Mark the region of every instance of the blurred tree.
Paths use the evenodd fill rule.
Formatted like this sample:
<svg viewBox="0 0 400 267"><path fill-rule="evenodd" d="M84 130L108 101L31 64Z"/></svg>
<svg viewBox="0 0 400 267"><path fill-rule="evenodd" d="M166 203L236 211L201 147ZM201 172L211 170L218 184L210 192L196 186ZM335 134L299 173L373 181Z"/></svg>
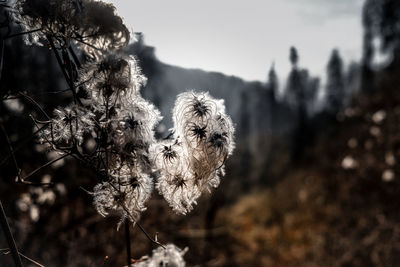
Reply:
<svg viewBox="0 0 400 267"><path fill-rule="evenodd" d="M345 90L345 96L347 102L355 93L356 95L360 89L360 84L361 66L359 62L351 62L348 67L347 71L345 74L345 85L346 89Z"/></svg>
<svg viewBox="0 0 400 267"><path fill-rule="evenodd" d="M298 53L296 48L292 46L290 49L290 54L289 58L291 63L293 66L297 66L297 65L299 58Z"/></svg>
<svg viewBox="0 0 400 267"><path fill-rule="evenodd" d="M343 62L337 49L334 49L329 60L327 67L327 109L329 113L335 114L342 109L344 100L344 81L343 66Z"/></svg>
<svg viewBox="0 0 400 267"><path fill-rule="evenodd" d="M315 112L315 106L319 90L320 84L320 78L316 77L308 77L307 80L306 100L307 105L306 103L307 112L309 117L313 116Z"/></svg>
<svg viewBox="0 0 400 267"><path fill-rule="evenodd" d="M244 137L249 135L251 131L250 130L251 127L249 119L249 100L248 93L245 89L241 94L240 111L240 124L236 127L238 127L237 131L238 135Z"/></svg>
<svg viewBox="0 0 400 267"><path fill-rule="evenodd" d="M285 96L286 101L295 109L299 109L303 107L304 109L304 84L301 78L300 70L298 68L298 63L299 57L297 51L295 47L290 47L290 54L289 59L292 65L292 69L289 74Z"/></svg>
<svg viewBox="0 0 400 267"><path fill-rule="evenodd" d="M241 99L240 108L241 112L240 119L240 124L237 125L237 131L238 137L244 141L240 147L239 146L241 167L238 173L240 177L245 177L249 178L249 172L252 168L253 155L251 152L251 147L252 143L251 136L252 132L249 117L250 117L249 106L249 91L244 90L241 94ZM251 185L251 181L247 178L243 185L243 189L248 190Z"/></svg>
<svg viewBox="0 0 400 267"><path fill-rule="evenodd" d="M279 81L275 71L274 64L275 63L273 63L269 71L268 76L267 89L269 98L271 101L271 102L275 103L275 101L276 101L279 88Z"/></svg>
<svg viewBox="0 0 400 267"><path fill-rule="evenodd" d="M285 94L285 99L294 110L296 114L297 118L297 122L294 130L292 142L292 159L297 160L301 155L303 153L304 147L307 141L307 118L306 95L306 88L308 76L308 71L304 69L303 70L299 69L298 64L299 58L297 50L295 47L291 47L290 52L289 59L292 65L292 69L288 77L287 86Z"/></svg>

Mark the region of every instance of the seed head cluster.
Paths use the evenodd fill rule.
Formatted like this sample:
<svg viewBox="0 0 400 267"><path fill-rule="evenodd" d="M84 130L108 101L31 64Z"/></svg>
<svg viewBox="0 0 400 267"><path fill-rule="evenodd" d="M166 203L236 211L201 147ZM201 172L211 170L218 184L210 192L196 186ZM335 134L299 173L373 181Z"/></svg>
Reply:
<svg viewBox="0 0 400 267"><path fill-rule="evenodd" d="M207 93L186 92L179 95L176 101L173 111L174 129L175 136L173 141L158 143L152 149L156 166L160 173L156 186L160 194L162 194L174 211L180 214L185 214L191 211L197 200L204 191L210 191L210 189L219 185L220 178L224 173L223 169L225 160L232 152L234 148L234 130L232 120L225 114L225 107L222 100L217 100L213 98Z"/></svg>
<svg viewBox="0 0 400 267"><path fill-rule="evenodd" d="M169 244L164 247L166 248L159 247L153 251L151 257L146 257L141 261L133 265L136 267L172 267L170 266L179 267L185 267L186 265L183 257L186 252L185 250L182 250L173 244Z"/></svg>
<svg viewBox="0 0 400 267"><path fill-rule="evenodd" d="M86 92L86 98L83 104L75 104L55 110L54 116L48 125L42 132L40 141L61 154L74 154L95 171L100 181L93 189L94 206L101 215L118 214L123 219L128 218L133 222L139 221L140 213L146 209L146 202L151 196L154 177L157 190L162 195L176 213L183 214L190 212L203 192L218 186L222 175L225 160L231 154L234 147L232 122L225 112L223 101L214 99L207 93L186 92L178 96L173 112L174 130L175 134L172 140L157 141L154 136L154 128L162 118L156 107L140 96L140 89L147 80L142 74L135 58L113 54L109 54L99 61L89 63L81 69L80 78L77 82Z"/></svg>
<svg viewBox="0 0 400 267"><path fill-rule="evenodd" d="M162 118L157 108L141 96L140 91L147 81L141 70L135 57L122 55L117 51L129 43L130 33L120 17L115 12L114 5L95 0L15 0L13 9L14 21L28 32L26 40L27 44L46 45L52 48L72 94L74 103L55 109L51 118L41 109L48 119L47 121L34 120L39 129L39 139L53 154L61 156L51 161L54 162L72 156L94 171L98 179L91 193L95 209L101 216L116 215L121 218L120 223L127 219L134 223L138 221L155 187L177 214L186 214L192 210L203 193L219 185L220 177L224 175L224 163L234 150L234 128L230 117L226 114L223 100L214 99L207 93L186 92L178 95L173 112L173 135L171 139L156 141L154 129ZM154 249L152 257L140 262L135 266L174 266L185 267L183 256L185 252L173 245ZM81 64L73 48L82 48L85 63Z"/></svg>
<svg viewBox="0 0 400 267"><path fill-rule="evenodd" d="M25 31L40 30L26 36L27 43L37 44L41 45L46 43L42 41L51 35L60 46L68 47L72 41L83 48L87 53L98 56L103 51L111 50L121 48L129 43L130 35L129 31L119 16L115 12L115 7L111 4L93 0L17 0L14 8L20 12L15 13L16 19L24 29Z"/></svg>

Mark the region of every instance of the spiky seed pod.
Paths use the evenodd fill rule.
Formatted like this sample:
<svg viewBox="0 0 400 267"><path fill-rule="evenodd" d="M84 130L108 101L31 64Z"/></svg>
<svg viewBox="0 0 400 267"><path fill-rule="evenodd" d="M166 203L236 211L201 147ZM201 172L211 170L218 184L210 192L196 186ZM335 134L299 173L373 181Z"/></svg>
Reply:
<svg viewBox="0 0 400 267"><path fill-rule="evenodd" d="M166 248L159 247L153 251L151 257L146 257L141 261L133 265L136 267L172 267L170 266L177 267L186 267L183 257L187 249L182 250L173 244L169 244L164 247Z"/></svg>
<svg viewBox="0 0 400 267"><path fill-rule="evenodd" d="M93 104L96 109L104 113L109 113L109 109L112 107L117 108L126 108L136 102L140 97L140 88L146 83L147 79L142 73L136 59L132 56L128 57L115 54L106 54L101 60L89 63L84 66L80 72L79 84L84 84L90 91Z"/></svg>
<svg viewBox="0 0 400 267"><path fill-rule="evenodd" d="M61 145L68 146L74 143L81 146L83 139L85 133L89 133L94 130L95 124L95 114L89 110L84 107L74 104L64 108L59 108L54 111L54 117L51 121L49 126L41 132L40 141L43 143L52 143L56 145Z"/></svg>
<svg viewBox="0 0 400 267"><path fill-rule="evenodd" d="M109 212L115 213L121 216L121 223L126 217L132 222L138 221L140 217L140 213L146 209L145 204L151 195L153 184L151 177L143 172L131 168L128 166L124 165L111 171L108 177L112 177L110 181L100 183L94 187L93 198L94 196L94 205L97 211L103 216L109 215Z"/></svg>
<svg viewBox="0 0 400 267"><path fill-rule="evenodd" d="M222 100L217 100L213 98L207 93L188 92L180 94L177 98L173 112L174 127L173 130L179 143L171 143L166 145L162 143L158 144L159 150L155 150L156 162L160 175L156 187L161 195L162 194L175 212L185 214L193 209L193 206L202 192L207 191L218 186L220 182L220 177L224 175L223 166L226 159L232 152L234 148L234 129L232 121L225 112L225 107Z"/></svg>
<svg viewBox="0 0 400 267"><path fill-rule="evenodd" d="M202 93L186 92L178 95L173 111L173 115L174 129L177 130L176 135L179 136L186 136L191 127L195 124L201 127L206 126L211 118L212 114L216 114L217 110L223 108L223 101L219 101L212 98L210 96L208 93Z"/></svg>
<svg viewBox="0 0 400 267"><path fill-rule="evenodd" d="M142 148L147 150L150 145L155 142L154 133L154 129L156 125L161 119L159 111L151 104L139 96L137 96L131 103L125 103L124 108L116 108L118 115L113 117L111 121L112 128L115 133L114 138L115 144L122 148L124 148L129 143L135 146L139 149ZM124 101L128 102L128 100Z"/></svg>

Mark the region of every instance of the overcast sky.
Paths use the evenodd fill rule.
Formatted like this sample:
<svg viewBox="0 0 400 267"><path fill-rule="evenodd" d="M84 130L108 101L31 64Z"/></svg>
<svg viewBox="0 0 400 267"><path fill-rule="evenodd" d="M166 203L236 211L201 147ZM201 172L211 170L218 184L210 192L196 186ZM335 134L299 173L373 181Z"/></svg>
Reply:
<svg viewBox="0 0 400 267"><path fill-rule="evenodd" d="M125 22L134 32L144 32L146 43L155 47L158 58L165 63L192 68L199 68L211 71L219 71L229 75L235 75L248 80L257 80L264 81L271 63L275 62L276 69L281 77L286 77L290 67L288 60L289 47L293 45L297 47L300 55L300 66L308 68L314 76L323 74L332 49L338 47L346 62L360 59L362 32L360 15L363 0L249 0L243 1L219 0L111 0L117 8L118 13L124 18Z"/></svg>

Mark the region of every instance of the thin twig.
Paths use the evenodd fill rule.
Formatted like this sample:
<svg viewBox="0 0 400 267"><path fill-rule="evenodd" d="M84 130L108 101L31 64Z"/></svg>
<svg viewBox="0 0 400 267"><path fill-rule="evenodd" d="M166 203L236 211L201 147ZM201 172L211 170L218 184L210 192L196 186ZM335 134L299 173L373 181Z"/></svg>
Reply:
<svg viewBox="0 0 400 267"><path fill-rule="evenodd" d="M25 146L28 141L30 140L39 132L45 127L48 125L44 125L42 126L34 132L27 138L23 141L17 146L14 149L13 147L13 152L15 153L21 149L21 148ZM12 156L12 152L10 152L5 158L4 157L0 163L0 167L1 166L6 163L8 159Z"/></svg>
<svg viewBox="0 0 400 267"><path fill-rule="evenodd" d="M71 90L69 89L71 88L66 88L68 89L64 89L56 91L47 91L35 93L36 96L40 96L50 94L58 94L63 93ZM19 94L20 95L13 95L5 97L4 96L2 100L5 101L9 100L18 99L22 98L23 96ZM82 82L81 84L83 84Z"/></svg>
<svg viewBox="0 0 400 267"><path fill-rule="evenodd" d="M136 224L139 228L146 236L150 241L160 246L165 249L165 246L156 240L151 237L145 230L137 221Z"/></svg>
<svg viewBox="0 0 400 267"><path fill-rule="evenodd" d="M45 126L51 123L52 122L51 120L43 121L39 120L35 118L34 118L32 114L29 114L29 116L33 121L35 124L35 125L40 124L44 125Z"/></svg>
<svg viewBox="0 0 400 267"><path fill-rule="evenodd" d="M41 166L36 169L24 177L23 178L19 177L18 176L19 180L16 182L22 182L22 183L34 185L35 183L30 182L24 180L26 179L33 175L42 169L53 164L54 163L66 157L71 155L72 154L68 153L63 155L62 156L52 160ZM39 183L42 185L50 185L53 183Z"/></svg>
<svg viewBox="0 0 400 267"><path fill-rule="evenodd" d="M32 30L30 31L22 32L6 36L4 39L4 40L19 36L32 33L36 32L41 30L41 28L39 29Z"/></svg>
<svg viewBox="0 0 400 267"><path fill-rule="evenodd" d="M3 132L7 142L13 161L15 167L17 172L17 177L20 178L21 172L21 170L18 165L11 142L8 136L7 132L2 123L0 123L0 127Z"/></svg>
<svg viewBox="0 0 400 267"><path fill-rule="evenodd" d="M132 215L127 207L122 203L121 202L121 206L127 214L135 223L139 228L151 242L160 246L164 248L165 250L165 246L161 244L158 240L153 239L145 230L135 219ZM110 182L107 183L114 188L114 189L118 191L118 188Z"/></svg>
<svg viewBox="0 0 400 267"><path fill-rule="evenodd" d="M76 54L71 46L70 45L68 49L69 51L72 56L75 63L78 68L81 68L81 64Z"/></svg>
<svg viewBox="0 0 400 267"><path fill-rule="evenodd" d="M3 67L4 57L4 39L0 38L0 82L1 80Z"/></svg>
<svg viewBox="0 0 400 267"><path fill-rule="evenodd" d="M91 195L94 193L92 192L91 192L83 187L81 186L79 186L79 188L88 194Z"/></svg>
<svg viewBox="0 0 400 267"><path fill-rule="evenodd" d="M82 43L96 50L101 51L105 51L99 48L84 41L79 39L76 39L77 41Z"/></svg>
<svg viewBox="0 0 400 267"><path fill-rule="evenodd" d="M72 92L74 100L74 104L75 103L77 102L77 98L72 79L72 77L69 77L67 72L66 71L63 63L60 56L57 51L55 45L51 36L49 35L46 36L57 60L59 66L70 89Z"/></svg>
<svg viewBox="0 0 400 267"><path fill-rule="evenodd" d="M125 233L126 243L127 255L127 259L128 267L131 266L131 248L130 231L130 225L129 220L130 219L126 218L124 223L125 225Z"/></svg>
<svg viewBox="0 0 400 267"><path fill-rule="evenodd" d="M30 258L23 254L19 252L20 255L31 262L41 267L45 267L45 266Z"/></svg>
<svg viewBox="0 0 400 267"><path fill-rule="evenodd" d="M17 93L19 94L26 98L27 99L37 107L45 116L48 120L51 120L50 116L46 113L42 107L31 97L28 95L21 92Z"/></svg>
<svg viewBox="0 0 400 267"><path fill-rule="evenodd" d="M20 252L18 252L20 256L21 256L31 262L41 267L45 267L45 266L32 259L25 255ZM0 249L0 251L4 251L3 254L6 255L10 253L11 252L9 248L2 248L4 249Z"/></svg>
<svg viewBox="0 0 400 267"><path fill-rule="evenodd" d="M0 201L0 222L1 224L10 249L11 253L13 257L14 261L16 267L23 267L21 259L13 237L6 217L1 200Z"/></svg>

